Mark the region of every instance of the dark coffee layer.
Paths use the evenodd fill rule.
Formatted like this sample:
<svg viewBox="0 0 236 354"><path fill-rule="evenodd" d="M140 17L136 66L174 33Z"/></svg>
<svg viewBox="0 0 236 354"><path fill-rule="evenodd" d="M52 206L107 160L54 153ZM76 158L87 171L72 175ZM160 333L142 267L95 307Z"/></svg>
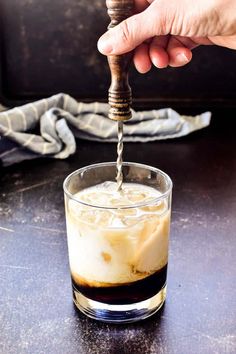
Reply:
<svg viewBox="0 0 236 354"><path fill-rule="evenodd" d="M151 275L143 279L123 285L108 286L104 287L96 287L84 285L78 283L72 278L72 283L74 291L78 291L79 292L90 299L108 304L119 305L136 303L150 298L155 295L163 288L166 283L167 271L167 265L162 268L162 269Z"/></svg>

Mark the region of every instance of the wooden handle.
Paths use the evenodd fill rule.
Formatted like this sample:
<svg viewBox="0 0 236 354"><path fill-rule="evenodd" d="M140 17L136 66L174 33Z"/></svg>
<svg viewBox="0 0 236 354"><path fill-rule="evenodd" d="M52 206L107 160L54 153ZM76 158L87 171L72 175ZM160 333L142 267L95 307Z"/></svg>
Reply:
<svg viewBox="0 0 236 354"><path fill-rule="evenodd" d="M110 105L109 118L113 120L120 121L125 121L131 118L132 114L131 113L132 93L129 85L128 74L129 69L133 54L133 52L122 55L112 55L108 56L108 61L111 73L111 85L109 91L109 103ZM111 22L108 28L112 28L114 27L127 18L133 15L134 4L134 0L107 0L106 2L108 10L108 14L111 18Z"/></svg>

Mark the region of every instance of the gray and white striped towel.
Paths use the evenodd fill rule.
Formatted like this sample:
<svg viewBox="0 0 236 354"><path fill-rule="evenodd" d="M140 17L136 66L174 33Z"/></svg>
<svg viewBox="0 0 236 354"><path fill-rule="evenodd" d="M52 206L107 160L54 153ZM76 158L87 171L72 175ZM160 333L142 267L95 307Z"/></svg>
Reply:
<svg viewBox="0 0 236 354"><path fill-rule="evenodd" d="M105 142L117 142L117 124L107 118L109 108L108 104L100 103L93 103L87 104L78 102L66 94L58 94L47 99L45 99L6 111L0 113L0 157L3 167L27 159L31 159L41 156L45 156L63 159L68 157L76 151L76 138ZM186 116L181 116L176 112L169 108L166 109L138 112L133 111L133 118L125 124L124 131L124 140L128 142L146 142L179 137L184 136L192 132L203 128L209 125L211 116L210 111L194 117Z"/></svg>

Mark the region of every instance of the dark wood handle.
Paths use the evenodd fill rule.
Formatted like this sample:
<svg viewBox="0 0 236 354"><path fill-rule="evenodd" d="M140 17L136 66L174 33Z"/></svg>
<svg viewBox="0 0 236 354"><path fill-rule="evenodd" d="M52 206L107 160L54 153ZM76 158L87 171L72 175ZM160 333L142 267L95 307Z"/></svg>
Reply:
<svg viewBox="0 0 236 354"><path fill-rule="evenodd" d="M128 73L133 54L133 52L122 55L112 55L108 56L108 61L111 73L111 85L109 91L109 103L110 105L109 118L113 120L120 121L124 121L130 119L132 115L131 112L132 94L131 89L129 85ZM111 18L111 22L108 28L114 27L127 18L133 15L134 4L134 0L107 0L106 2L108 10L108 14Z"/></svg>

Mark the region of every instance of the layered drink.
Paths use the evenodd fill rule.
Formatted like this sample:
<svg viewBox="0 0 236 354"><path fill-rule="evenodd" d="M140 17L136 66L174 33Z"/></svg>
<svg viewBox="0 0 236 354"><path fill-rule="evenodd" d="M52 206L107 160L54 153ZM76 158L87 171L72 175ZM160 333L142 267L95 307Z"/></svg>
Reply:
<svg viewBox="0 0 236 354"><path fill-rule="evenodd" d="M140 183L124 182L121 191L117 191L117 183L110 181L105 181L94 186L82 189L74 194L71 198L66 201L67 228L69 257L75 304L79 293L89 299L99 302L112 305L124 305L138 303L153 297L165 288L168 258L168 246L170 219L170 199L162 198L162 194L157 188Z"/></svg>
<svg viewBox="0 0 236 354"><path fill-rule="evenodd" d="M119 323L132 322L147 318L159 310L165 300L168 257L168 248L171 206L172 183L169 177L163 172L153 167L135 163L126 162L122 164L121 180L116 178L117 168L117 162L109 162L84 167L74 172L67 177L64 183L69 259L73 290L74 303L78 309L89 317L106 322Z"/></svg>

